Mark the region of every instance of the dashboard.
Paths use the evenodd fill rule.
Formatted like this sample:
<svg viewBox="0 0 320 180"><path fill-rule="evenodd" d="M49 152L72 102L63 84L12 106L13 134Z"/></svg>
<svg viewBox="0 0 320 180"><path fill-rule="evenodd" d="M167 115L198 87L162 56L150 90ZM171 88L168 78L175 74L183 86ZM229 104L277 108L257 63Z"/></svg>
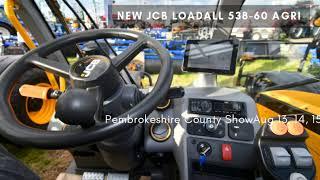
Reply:
<svg viewBox="0 0 320 180"><path fill-rule="evenodd" d="M183 93L176 93L175 98L168 98L158 109L151 113L149 117L162 119L164 116L169 122L149 124L145 124L144 144L146 153L173 153L176 162L180 173L180 179L187 180L204 180L215 179L220 180L235 179L246 180L261 177L268 179L294 180L299 179L313 179L315 172L315 168L312 157L304 143L307 137L307 133L302 124L295 119L286 122L282 119L273 118L274 122L266 123L261 126L257 112L256 103L250 96L235 89L212 87L183 88ZM213 72L219 74L234 74L236 48L233 41L197 41L189 40L187 44L183 67L185 71L200 72ZM286 131L290 125L294 131L300 131L292 135Z"/></svg>
<svg viewBox="0 0 320 180"><path fill-rule="evenodd" d="M181 121L169 123L172 133L168 139L164 141L160 141L154 138L153 134L158 134L150 130L150 127L145 128L145 148L147 152L173 152L175 158L178 166L181 178L186 180L218 178L223 179L232 179L232 177L239 177L245 179L249 179L253 176L252 171L256 166L256 162L254 140L256 134L260 127L259 121L254 121L257 116L255 102L247 95L236 90L225 88L206 87L204 88L186 88L184 97L172 100L171 107L166 110L153 112L150 116L155 117L174 117ZM226 172L224 168L229 168ZM161 130L157 132L166 132Z"/></svg>

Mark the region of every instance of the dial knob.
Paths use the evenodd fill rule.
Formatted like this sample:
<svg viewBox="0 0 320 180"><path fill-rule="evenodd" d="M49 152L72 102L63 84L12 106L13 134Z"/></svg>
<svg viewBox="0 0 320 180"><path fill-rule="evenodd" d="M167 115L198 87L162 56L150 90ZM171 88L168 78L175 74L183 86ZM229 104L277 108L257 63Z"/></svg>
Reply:
<svg viewBox="0 0 320 180"><path fill-rule="evenodd" d="M222 121L218 122L208 122L205 124L205 128L210 134L211 135L209 136L216 137L220 138L225 136L225 123Z"/></svg>
<svg viewBox="0 0 320 180"><path fill-rule="evenodd" d="M210 101L202 101L200 105L202 112L209 113L212 111L212 105Z"/></svg>
<svg viewBox="0 0 320 180"><path fill-rule="evenodd" d="M171 126L167 123L155 123L150 126L150 134L152 138L156 141L161 142L165 141L169 139L171 135Z"/></svg>
<svg viewBox="0 0 320 180"><path fill-rule="evenodd" d="M206 123L206 127L207 131L212 132L213 133L214 131L215 133L218 127L218 124L214 123Z"/></svg>

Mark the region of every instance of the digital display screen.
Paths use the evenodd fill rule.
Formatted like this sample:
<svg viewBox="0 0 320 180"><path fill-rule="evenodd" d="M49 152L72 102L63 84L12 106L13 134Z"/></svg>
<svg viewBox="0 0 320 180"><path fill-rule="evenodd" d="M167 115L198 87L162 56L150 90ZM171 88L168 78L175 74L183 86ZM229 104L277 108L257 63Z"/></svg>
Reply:
<svg viewBox="0 0 320 180"><path fill-rule="evenodd" d="M242 117L246 116L246 111L245 104L241 102L225 101L214 100L204 99L189 99L188 112L194 114L217 116L223 117L227 115L231 115L232 114L237 117Z"/></svg>
<svg viewBox="0 0 320 180"><path fill-rule="evenodd" d="M230 112L233 111L240 111L241 109L241 108L240 104L236 103L231 103L219 102L215 102L214 105L215 110L222 111Z"/></svg>
<svg viewBox="0 0 320 180"><path fill-rule="evenodd" d="M213 72L223 74L234 74L234 64L235 66L234 57L234 46L230 41L226 41L218 43L210 43L210 41L192 41L188 43L187 42L187 46L186 50L185 55L184 69L199 72Z"/></svg>

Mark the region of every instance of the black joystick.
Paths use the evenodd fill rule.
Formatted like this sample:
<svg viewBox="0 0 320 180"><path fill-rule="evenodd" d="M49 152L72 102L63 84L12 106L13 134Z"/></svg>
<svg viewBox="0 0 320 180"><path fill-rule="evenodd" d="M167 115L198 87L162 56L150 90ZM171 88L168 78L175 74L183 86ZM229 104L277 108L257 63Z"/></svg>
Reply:
<svg viewBox="0 0 320 180"><path fill-rule="evenodd" d="M89 92L84 89L70 89L65 93L61 95L58 99L56 107L56 118L58 118L63 122L70 125L80 125L84 128L90 127L94 125L95 123L94 117L95 113L97 110L98 104L95 96Z"/></svg>

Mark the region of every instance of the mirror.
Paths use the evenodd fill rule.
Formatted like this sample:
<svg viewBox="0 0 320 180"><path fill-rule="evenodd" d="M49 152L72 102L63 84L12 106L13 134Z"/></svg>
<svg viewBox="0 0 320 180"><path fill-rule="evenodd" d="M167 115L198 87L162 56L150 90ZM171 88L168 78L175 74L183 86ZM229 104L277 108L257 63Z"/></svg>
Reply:
<svg viewBox="0 0 320 180"><path fill-rule="evenodd" d="M220 74L224 74L233 75L235 72L236 57L237 53L233 43L231 40L228 40L215 42L211 40L188 40L187 43L186 48L183 65L183 70L191 72L206 72Z"/></svg>
<svg viewBox="0 0 320 180"><path fill-rule="evenodd" d="M244 40L240 42L238 53L238 56L241 61L250 61L258 59L276 59L281 58L281 41L275 41L267 40L269 41L263 40L258 41L250 40Z"/></svg>

